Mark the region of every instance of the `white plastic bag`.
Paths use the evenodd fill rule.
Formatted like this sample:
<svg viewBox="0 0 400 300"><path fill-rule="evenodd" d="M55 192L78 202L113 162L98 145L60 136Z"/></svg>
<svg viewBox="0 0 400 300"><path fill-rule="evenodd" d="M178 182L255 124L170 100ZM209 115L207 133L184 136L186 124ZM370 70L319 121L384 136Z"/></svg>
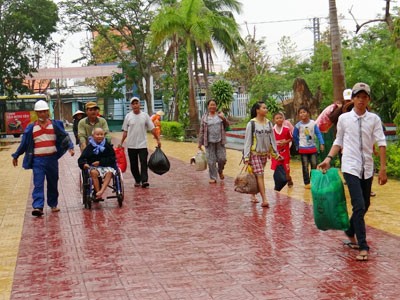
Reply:
<svg viewBox="0 0 400 300"><path fill-rule="evenodd" d="M196 170L197 171L203 171L207 169L207 163L206 156L204 151L198 151L196 155L191 159L191 162L195 164Z"/></svg>

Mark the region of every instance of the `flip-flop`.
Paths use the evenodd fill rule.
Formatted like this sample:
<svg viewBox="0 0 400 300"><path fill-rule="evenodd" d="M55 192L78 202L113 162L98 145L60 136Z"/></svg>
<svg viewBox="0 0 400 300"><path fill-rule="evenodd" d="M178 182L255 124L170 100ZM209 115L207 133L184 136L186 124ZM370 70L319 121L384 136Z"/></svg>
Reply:
<svg viewBox="0 0 400 300"><path fill-rule="evenodd" d="M367 254L361 254L362 251L360 251L360 253L356 256L356 260L359 261L368 261L368 252L365 253Z"/></svg>
<svg viewBox="0 0 400 300"><path fill-rule="evenodd" d="M267 202L263 202L261 205L262 207L267 208L269 207L269 203Z"/></svg>
<svg viewBox="0 0 400 300"><path fill-rule="evenodd" d="M357 249L355 250L359 249L359 245L348 240L344 240L346 241L343 241L343 246L346 246L350 248L351 249Z"/></svg>

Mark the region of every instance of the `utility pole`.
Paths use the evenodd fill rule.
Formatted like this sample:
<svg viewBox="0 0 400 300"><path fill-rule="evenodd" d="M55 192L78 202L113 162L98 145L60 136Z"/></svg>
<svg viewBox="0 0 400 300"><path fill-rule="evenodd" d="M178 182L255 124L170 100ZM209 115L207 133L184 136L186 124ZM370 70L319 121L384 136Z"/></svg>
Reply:
<svg viewBox="0 0 400 300"><path fill-rule="evenodd" d="M314 54L315 54L317 43L321 41L320 26L320 19L316 17L312 19L312 27L306 27L306 29L311 29L313 33L314 45Z"/></svg>
<svg viewBox="0 0 400 300"><path fill-rule="evenodd" d="M316 45L319 41L320 43L321 38L320 33L320 19L318 18L313 18L313 27L314 45L314 51L315 53Z"/></svg>

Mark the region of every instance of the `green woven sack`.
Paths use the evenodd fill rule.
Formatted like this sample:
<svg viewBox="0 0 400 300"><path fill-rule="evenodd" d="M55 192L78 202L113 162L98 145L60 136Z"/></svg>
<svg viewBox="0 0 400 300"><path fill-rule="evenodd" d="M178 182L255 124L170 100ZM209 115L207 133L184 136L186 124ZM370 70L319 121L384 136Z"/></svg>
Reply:
<svg viewBox="0 0 400 300"><path fill-rule="evenodd" d="M311 189L313 204L314 221L318 229L323 230L327 230L331 229L338 230L347 230L349 227L349 219L347 209L343 183L336 168L330 168L324 173L320 170L315 169L311 170Z"/></svg>

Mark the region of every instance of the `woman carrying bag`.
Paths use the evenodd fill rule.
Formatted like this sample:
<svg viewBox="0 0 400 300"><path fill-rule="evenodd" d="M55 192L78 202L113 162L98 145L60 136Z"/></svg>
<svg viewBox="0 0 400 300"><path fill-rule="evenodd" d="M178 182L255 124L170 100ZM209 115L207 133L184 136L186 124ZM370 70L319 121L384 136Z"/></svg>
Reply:
<svg viewBox="0 0 400 300"><path fill-rule="evenodd" d="M223 170L227 160L226 157L226 151L225 147L226 141L226 130L230 124L222 112L217 112L217 102L211 98L207 103L208 112L204 114L201 120L198 143L198 147L201 151L204 145L209 169L209 183L213 184L217 182L217 174L222 181L224 178Z"/></svg>
<svg viewBox="0 0 400 300"><path fill-rule="evenodd" d="M252 171L256 176L259 192L262 198L262 207L270 207L266 197L264 178L264 169L268 158L273 157L279 160L283 159L278 153L272 123L266 118L267 112L267 108L264 102L260 101L260 102L255 103L251 109L251 119L246 126L244 150L244 160L246 165L251 165ZM255 195L252 195L252 202L257 203L258 201Z"/></svg>

